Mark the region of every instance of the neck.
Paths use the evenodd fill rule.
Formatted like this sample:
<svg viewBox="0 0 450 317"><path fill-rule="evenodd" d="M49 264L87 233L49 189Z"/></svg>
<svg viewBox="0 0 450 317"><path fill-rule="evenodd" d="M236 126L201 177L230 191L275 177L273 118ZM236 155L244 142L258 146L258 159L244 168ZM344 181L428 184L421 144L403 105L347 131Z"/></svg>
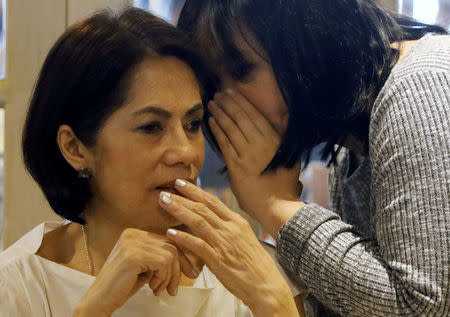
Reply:
<svg viewBox="0 0 450 317"><path fill-rule="evenodd" d="M132 227L158 234L165 235L166 229L148 228L139 227L135 224L128 223L117 217L111 216L107 216L112 214L110 208L108 214L100 208L90 208L85 214L86 222L85 229L90 259L92 263L94 276L100 271L113 248L119 239L122 232L126 229Z"/></svg>
<svg viewBox="0 0 450 317"><path fill-rule="evenodd" d="M396 63L399 63L405 56L413 47L418 41L419 40L410 40L412 41L408 41L396 42L391 44L391 47L399 50L400 54L398 59Z"/></svg>

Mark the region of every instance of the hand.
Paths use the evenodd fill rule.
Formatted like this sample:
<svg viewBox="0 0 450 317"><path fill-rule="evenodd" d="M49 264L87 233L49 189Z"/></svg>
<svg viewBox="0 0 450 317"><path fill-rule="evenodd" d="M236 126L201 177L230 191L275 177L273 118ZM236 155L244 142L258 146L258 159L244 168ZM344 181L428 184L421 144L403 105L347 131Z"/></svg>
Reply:
<svg viewBox="0 0 450 317"><path fill-rule="evenodd" d="M228 90L224 93L216 94L214 101L210 102L209 107L213 117L209 121L210 127L222 152L227 165L231 188L235 195L242 209L260 221L264 228L276 238L279 227L293 215L304 204L298 201L302 188L298 180L300 172L300 164L290 169L282 168L272 171L263 172L271 161L279 147L281 137L262 114L249 102L245 98L235 91Z"/></svg>
<svg viewBox="0 0 450 317"><path fill-rule="evenodd" d="M177 190L185 197L168 193L161 193L160 204L167 212L189 227L193 235L172 229L168 229L168 237L172 240L181 248L191 251L201 259L229 291L242 300L256 315L265 316L275 316L279 311L288 312L290 317L292 311L296 317L296 307L288 286L282 277L271 258L262 247L247 221L229 209L216 197L190 183L178 180L175 185Z"/></svg>
<svg viewBox="0 0 450 317"><path fill-rule="evenodd" d="M170 295L176 296L181 276L181 272L191 278L195 278L192 265L182 252L169 240L164 236L137 229L130 228L123 231L119 239L96 278L92 285L76 307L74 315L91 316L109 316L122 305L145 284L147 283L157 297L165 288Z"/></svg>

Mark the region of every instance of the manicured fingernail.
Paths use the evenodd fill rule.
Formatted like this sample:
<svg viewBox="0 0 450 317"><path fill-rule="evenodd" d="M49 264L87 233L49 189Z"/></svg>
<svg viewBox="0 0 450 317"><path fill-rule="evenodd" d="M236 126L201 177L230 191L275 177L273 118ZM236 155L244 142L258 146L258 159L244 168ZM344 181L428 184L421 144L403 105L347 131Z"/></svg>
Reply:
<svg viewBox="0 0 450 317"><path fill-rule="evenodd" d="M168 229L167 232L167 234L171 236L175 236L177 235L177 231L173 229Z"/></svg>
<svg viewBox="0 0 450 317"><path fill-rule="evenodd" d="M192 272L195 277L198 277L199 275L198 271L194 268L193 268Z"/></svg>
<svg viewBox="0 0 450 317"><path fill-rule="evenodd" d="M186 182L180 179L177 179L175 183L176 186L182 187L186 186Z"/></svg>
<svg viewBox="0 0 450 317"><path fill-rule="evenodd" d="M170 194L166 192L161 192L160 195L162 202L166 204L170 204L171 203Z"/></svg>
<svg viewBox="0 0 450 317"><path fill-rule="evenodd" d="M162 191L160 192L160 196L161 198L165 197L169 197L170 199L170 195L171 196L169 192Z"/></svg>

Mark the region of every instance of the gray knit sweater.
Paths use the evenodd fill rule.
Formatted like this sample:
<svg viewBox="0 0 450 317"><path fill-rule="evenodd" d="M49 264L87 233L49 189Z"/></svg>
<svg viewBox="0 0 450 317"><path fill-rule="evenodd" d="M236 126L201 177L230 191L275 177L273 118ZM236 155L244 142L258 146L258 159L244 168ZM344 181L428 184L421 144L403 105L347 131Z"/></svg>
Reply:
<svg viewBox="0 0 450 317"><path fill-rule="evenodd" d="M311 203L302 208L280 229L277 250L280 262L301 281L321 304L316 306L314 315L321 316L331 315L321 305L346 316L450 316L450 203L450 36L426 36L420 40L394 68L373 107L371 114L368 157L358 159L346 149L338 155L338 164L330 170L329 185L330 189L331 211ZM355 172L349 170L350 160L358 162Z"/></svg>

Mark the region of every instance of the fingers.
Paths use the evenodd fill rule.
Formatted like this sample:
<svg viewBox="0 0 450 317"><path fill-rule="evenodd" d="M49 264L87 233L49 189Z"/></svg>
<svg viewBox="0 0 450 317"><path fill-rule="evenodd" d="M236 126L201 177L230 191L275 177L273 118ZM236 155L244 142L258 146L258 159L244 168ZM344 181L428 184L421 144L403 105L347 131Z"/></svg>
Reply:
<svg viewBox="0 0 450 317"><path fill-rule="evenodd" d="M199 187L194 185L189 182L181 180L176 180L175 185L176 189L188 199L183 200L179 200L181 204L187 204L191 201L203 203L207 207L208 207L210 212L206 213L205 217L210 217L214 214L224 220L230 220L234 219L235 213L231 210L221 201L217 197L212 194L205 191Z"/></svg>
<svg viewBox="0 0 450 317"><path fill-rule="evenodd" d="M163 192L161 192L159 202L161 207L178 220L186 225L198 236L213 244L217 242L216 233L211 224L220 226L221 219L218 216L211 213L208 218L209 222L205 218L206 213L204 210L202 215L198 214L200 208L196 207L192 207L193 202L188 202L191 204L191 209L189 209L179 202L183 200L187 203L186 199L176 195Z"/></svg>
<svg viewBox="0 0 450 317"><path fill-rule="evenodd" d="M161 284L162 284L166 277L166 273L160 270L157 270L153 275L149 282L149 286L153 291L155 295L159 295L159 293L157 293L157 289L158 291Z"/></svg>
<svg viewBox="0 0 450 317"><path fill-rule="evenodd" d="M210 117L209 122L210 128L217 142L226 162L230 162L238 157L238 154L233 146L233 145L225 133L214 118L215 117Z"/></svg>
<svg viewBox="0 0 450 317"><path fill-rule="evenodd" d="M172 229L167 230L167 237L171 240L178 246L181 248L188 250L200 258L206 265L210 266L212 261L217 258L217 256L213 248L207 243L201 239L185 232Z"/></svg>
<svg viewBox="0 0 450 317"><path fill-rule="evenodd" d="M147 279L149 286L154 292L155 296L159 296L166 288L169 295L176 296L178 292L178 287L180 283L181 279L181 271L188 277L193 279L198 277L198 273L194 270L191 263L184 254L184 253L173 245L170 245L169 248L173 248L177 250L177 255L168 256L167 254L163 256L166 260L162 261L167 263L167 259L170 259L170 264L163 268L155 272L151 271L147 273ZM172 249L169 250L172 252Z"/></svg>
<svg viewBox="0 0 450 317"><path fill-rule="evenodd" d="M278 135L269 122L257 109L254 105L249 102L246 98L236 91L231 89L227 89L226 92L228 94L235 100L236 104L240 106L246 113L254 125L259 131L263 135L273 138L274 134Z"/></svg>
<svg viewBox="0 0 450 317"><path fill-rule="evenodd" d="M180 250L179 253L179 261L181 272L186 276L192 279L193 279L198 277L198 273L195 271L193 266L189 260L184 253L184 252Z"/></svg>
<svg viewBox="0 0 450 317"><path fill-rule="evenodd" d="M168 284L167 289L168 293L173 296L176 296L178 292L178 285L180 284L181 276L180 264L177 257L177 260L172 262L172 275Z"/></svg>
<svg viewBox="0 0 450 317"><path fill-rule="evenodd" d="M242 132L244 138L249 142L256 134L260 134L257 128L254 124L251 117L249 117L248 113L243 109L242 105L237 103L236 99L228 92L222 93L217 93L213 102L209 105L210 110L217 119L221 119L220 117L224 116L223 120L226 122L225 117L232 121L237 128ZM213 110L211 106L215 106L213 105L217 105L216 112L212 111ZM218 120L219 124L222 126L222 121ZM227 128L225 126L222 127Z"/></svg>
<svg viewBox="0 0 450 317"><path fill-rule="evenodd" d="M245 135L246 131L242 131L240 126L235 122L232 119L216 102L212 101L208 104L208 108L212 114L217 123L220 127L225 133L228 139L238 154L244 152L248 141ZM242 118L243 114L240 119L241 120L241 124L245 125L244 122L249 120L245 118Z"/></svg>
<svg viewBox="0 0 450 317"><path fill-rule="evenodd" d="M160 270L156 271L156 276L160 271L161 273L161 277L158 278L161 280L161 282L154 290L152 287L155 296L159 296L164 290L164 289L168 288L172 275L173 270L173 266L172 265L168 265L165 270Z"/></svg>

